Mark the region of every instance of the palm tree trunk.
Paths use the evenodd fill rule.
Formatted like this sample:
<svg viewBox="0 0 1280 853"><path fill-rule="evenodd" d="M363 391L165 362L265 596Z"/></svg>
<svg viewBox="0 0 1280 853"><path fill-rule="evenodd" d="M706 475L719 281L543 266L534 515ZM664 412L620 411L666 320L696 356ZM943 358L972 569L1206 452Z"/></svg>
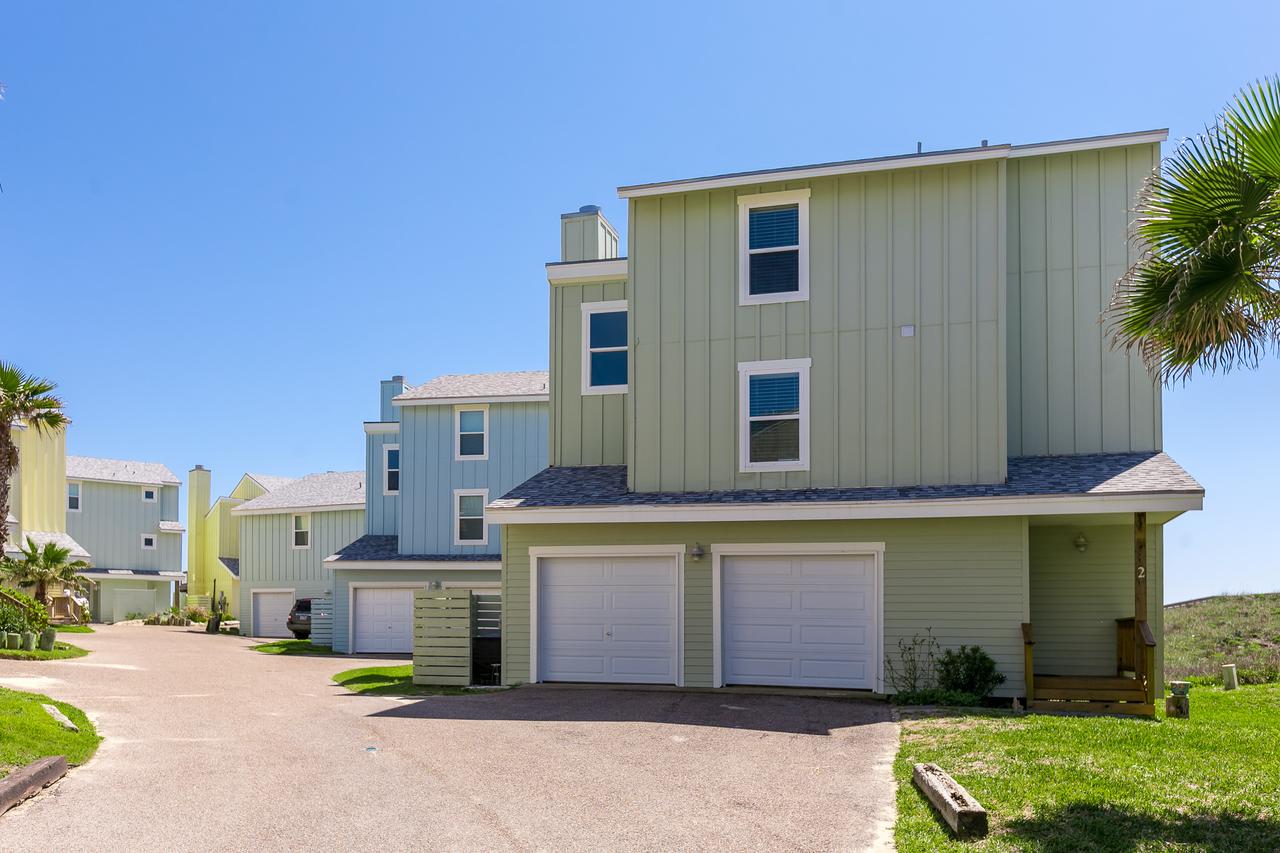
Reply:
<svg viewBox="0 0 1280 853"><path fill-rule="evenodd" d="M10 423L0 423L0 549L7 540L7 525L5 521L9 515L10 504L11 478L18 465L18 455L17 448L12 439L12 429Z"/></svg>
<svg viewBox="0 0 1280 853"><path fill-rule="evenodd" d="M38 580L35 586L34 598L47 608L50 602L46 600L46 582L43 580Z"/></svg>

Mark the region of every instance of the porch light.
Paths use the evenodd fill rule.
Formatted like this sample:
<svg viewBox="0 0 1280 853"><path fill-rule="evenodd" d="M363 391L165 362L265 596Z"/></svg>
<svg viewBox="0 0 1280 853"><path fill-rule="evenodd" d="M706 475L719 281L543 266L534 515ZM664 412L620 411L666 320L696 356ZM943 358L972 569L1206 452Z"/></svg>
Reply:
<svg viewBox="0 0 1280 853"><path fill-rule="evenodd" d="M1089 545L1089 542L1082 532L1077 534L1077 536L1074 541L1075 548L1082 553L1086 551Z"/></svg>
<svg viewBox="0 0 1280 853"><path fill-rule="evenodd" d="M700 544L694 543L689 555L696 561L701 559L704 556L705 552Z"/></svg>

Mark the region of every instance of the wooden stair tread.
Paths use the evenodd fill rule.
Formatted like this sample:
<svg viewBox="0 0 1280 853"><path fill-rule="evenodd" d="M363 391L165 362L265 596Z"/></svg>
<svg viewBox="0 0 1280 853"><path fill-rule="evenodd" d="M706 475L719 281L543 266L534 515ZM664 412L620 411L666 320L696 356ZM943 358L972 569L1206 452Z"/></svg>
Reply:
<svg viewBox="0 0 1280 853"><path fill-rule="evenodd" d="M1037 690L1042 687L1054 689L1075 690L1141 690L1141 685L1136 678L1124 676L1063 676L1034 674L1034 682Z"/></svg>

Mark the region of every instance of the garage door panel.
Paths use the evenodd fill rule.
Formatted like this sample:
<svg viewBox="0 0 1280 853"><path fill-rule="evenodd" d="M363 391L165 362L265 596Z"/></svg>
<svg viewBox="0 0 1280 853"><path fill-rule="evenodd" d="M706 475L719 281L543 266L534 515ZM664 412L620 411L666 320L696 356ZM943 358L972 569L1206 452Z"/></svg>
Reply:
<svg viewBox="0 0 1280 853"><path fill-rule="evenodd" d="M604 613L607 608L607 594L602 590L583 590L570 587L557 589L556 594L558 602L566 609L583 612Z"/></svg>
<svg viewBox="0 0 1280 853"><path fill-rule="evenodd" d="M856 625L802 625L799 629L799 639L802 646L841 646L846 648L841 650L864 649L867 641L866 626Z"/></svg>
<svg viewBox="0 0 1280 853"><path fill-rule="evenodd" d="M253 614L253 631L255 636L264 637L288 637L293 635L287 628L288 613L292 608L294 597L292 592L253 592L252 596Z"/></svg>
<svg viewBox="0 0 1280 853"><path fill-rule="evenodd" d="M735 643L744 644L777 644L788 645L792 642L794 626L790 624L765 624L736 622L726 628L727 633Z"/></svg>
<svg viewBox="0 0 1280 853"><path fill-rule="evenodd" d="M585 656L557 655L552 658L554 669L546 674L547 680L563 680L567 681L586 680L597 680L606 674L606 664L604 656Z"/></svg>
<svg viewBox="0 0 1280 853"><path fill-rule="evenodd" d="M867 677L867 667L865 661L836 661L825 659L801 659L799 663L799 670L801 677L810 678L835 679L863 679Z"/></svg>
<svg viewBox="0 0 1280 853"><path fill-rule="evenodd" d="M796 561L795 575L802 583L828 583L834 581L841 584L848 580L869 580L868 567L860 562L852 562L843 558L809 558Z"/></svg>
<svg viewBox="0 0 1280 853"><path fill-rule="evenodd" d="M353 607L352 643L354 653L407 653L412 651L414 631L413 622L413 588L364 588L356 587L352 589Z"/></svg>
<svg viewBox="0 0 1280 853"><path fill-rule="evenodd" d="M664 560L659 563L650 558L632 559L616 558L610 561L609 572L610 578L615 585L671 586L676 581L674 561Z"/></svg>
<svg viewBox="0 0 1280 853"><path fill-rule="evenodd" d="M737 586L726 587L725 598L730 607L739 609L774 610L789 612L793 609L795 596L794 591L779 589L749 589Z"/></svg>
<svg viewBox="0 0 1280 853"><path fill-rule="evenodd" d="M607 567L603 562L587 560L547 562L544 567L541 582L545 586L597 584L607 578Z"/></svg>
<svg viewBox="0 0 1280 853"><path fill-rule="evenodd" d="M862 591L839 591L831 589L803 591L799 594L799 604L802 612L838 611L842 613L865 613L867 597Z"/></svg>
<svg viewBox="0 0 1280 853"><path fill-rule="evenodd" d="M543 639L549 646L559 642L602 642L606 635L606 627L600 623L579 623L559 622L547 625Z"/></svg>
<svg viewBox="0 0 1280 853"><path fill-rule="evenodd" d="M619 681L674 681L671 659L667 657L645 657L632 655L624 657L616 656L612 658L611 674Z"/></svg>
<svg viewBox="0 0 1280 853"><path fill-rule="evenodd" d="M639 624L619 624L615 623L612 628L612 640L615 645L626 643L657 644L669 646L675 642L674 625L645 623Z"/></svg>
<svg viewBox="0 0 1280 853"><path fill-rule="evenodd" d="M626 590L613 591L610 595L610 610L615 613L621 612L640 613L664 616L672 611L675 600L674 591L661 589L652 591Z"/></svg>

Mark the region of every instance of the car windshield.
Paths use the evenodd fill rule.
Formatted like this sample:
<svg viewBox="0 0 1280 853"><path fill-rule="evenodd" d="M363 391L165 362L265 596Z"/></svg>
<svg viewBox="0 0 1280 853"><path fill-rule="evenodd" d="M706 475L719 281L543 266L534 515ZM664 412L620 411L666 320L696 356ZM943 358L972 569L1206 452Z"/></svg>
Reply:
<svg viewBox="0 0 1280 853"><path fill-rule="evenodd" d="M311 599L300 599L296 601L294 606L295 612L311 612Z"/></svg>

